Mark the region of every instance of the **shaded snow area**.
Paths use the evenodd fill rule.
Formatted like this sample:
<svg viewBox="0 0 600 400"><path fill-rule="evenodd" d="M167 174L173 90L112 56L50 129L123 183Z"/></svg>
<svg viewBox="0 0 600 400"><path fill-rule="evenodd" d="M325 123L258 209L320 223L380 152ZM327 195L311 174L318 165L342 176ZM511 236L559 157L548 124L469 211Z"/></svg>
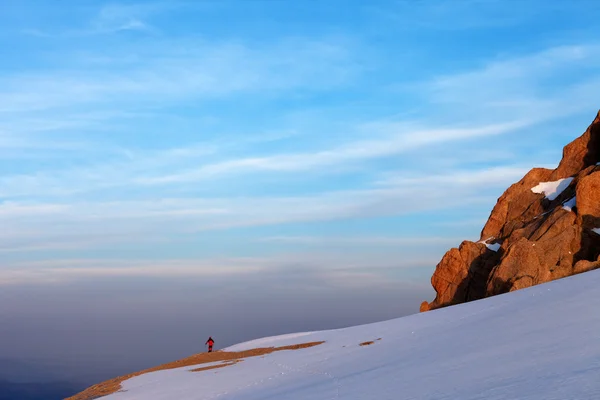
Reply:
<svg viewBox="0 0 600 400"><path fill-rule="evenodd" d="M494 239L494 237L490 237L490 238L477 242L480 243L485 244L485 245L488 249L493 251L496 252L501 248L501 244L500 243L490 244L487 242Z"/></svg>
<svg viewBox="0 0 600 400"><path fill-rule="evenodd" d="M502 244L497 243L493 244L487 244L486 242L486 247L491 250L495 252L496 252L500 249L501 245Z"/></svg>
<svg viewBox="0 0 600 400"><path fill-rule="evenodd" d="M154 372L127 380L123 384L124 391L108 396L102 400L193 400L206 399L233 400L331 400L335 399L420 400L510 400L600 399L600 313L596 310L600 300L600 270L598 270L495 297L389 321L344 329L270 338L237 345L230 349L241 350L268 345L279 346L318 341L327 343L306 349L275 352L262 357L248 358L238 364L208 371L190 372L193 367ZM371 345L362 346L358 344L373 340Z"/></svg>
<svg viewBox="0 0 600 400"><path fill-rule="evenodd" d="M594 231L592 232L594 232L600 235L600 228L596 228L592 230Z"/></svg>
<svg viewBox="0 0 600 400"><path fill-rule="evenodd" d="M551 201L555 200L566 188L570 185L574 178L569 178L561 179L557 181L547 182L542 182L530 190L535 193L543 194Z"/></svg>
<svg viewBox="0 0 600 400"><path fill-rule="evenodd" d="M573 209L576 205L576 197L574 197L570 199L563 204L563 209L568 210L566 211L572 212Z"/></svg>

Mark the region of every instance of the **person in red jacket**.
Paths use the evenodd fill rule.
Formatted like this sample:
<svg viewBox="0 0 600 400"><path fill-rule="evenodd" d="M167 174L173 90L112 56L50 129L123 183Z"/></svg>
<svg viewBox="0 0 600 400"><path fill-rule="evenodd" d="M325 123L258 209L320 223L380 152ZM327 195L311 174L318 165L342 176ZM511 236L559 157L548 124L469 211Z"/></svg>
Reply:
<svg viewBox="0 0 600 400"><path fill-rule="evenodd" d="M213 341L212 337L208 337L210 338L206 341L205 345L208 345L208 351L209 353L213 351L212 350L214 343L214 339Z"/></svg>

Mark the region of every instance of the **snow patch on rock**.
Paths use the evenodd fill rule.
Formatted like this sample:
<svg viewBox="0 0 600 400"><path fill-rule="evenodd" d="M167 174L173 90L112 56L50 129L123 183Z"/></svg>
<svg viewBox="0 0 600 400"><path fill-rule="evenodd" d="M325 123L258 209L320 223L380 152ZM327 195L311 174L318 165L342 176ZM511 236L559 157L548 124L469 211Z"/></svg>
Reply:
<svg viewBox="0 0 600 400"><path fill-rule="evenodd" d="M562 208L566 210L567 211L572 212L572 210L576 205L576 197L574 197L564 203Z"/></svg>
<svg viewBox="0 0 600 400"><path fill-rule="evenodd" d="M488 242L496 238L492 237L489 237L488 239L482 240L477 243L479 243L484 244L488 249L493 251L496 252L500 249L501 245L500 243L489 244Z"/></svg>
<svg viewBox="0 0 600 400"><path fill-rule="evenodd" d="M491 244L487 244L486 242L486 247L491 250L495 252L496 252L500 249L501 245L500 243Z"/></svg>
<svg viewBox="0 0 600 400"><path fill-rule="evenodd" d="M574 178L570 177L571 178L566 178L555 181L549 182L542 182L538 185L531 189L533 193L543 194L551 201L555 200L566 188L570 185Z"/></svg>
<svg viewBox="0 0 600 400"><path fill-rule="evenodd" d="M600 228L594 228L596 229L592 229L592 231L600 235Z"/></svg>

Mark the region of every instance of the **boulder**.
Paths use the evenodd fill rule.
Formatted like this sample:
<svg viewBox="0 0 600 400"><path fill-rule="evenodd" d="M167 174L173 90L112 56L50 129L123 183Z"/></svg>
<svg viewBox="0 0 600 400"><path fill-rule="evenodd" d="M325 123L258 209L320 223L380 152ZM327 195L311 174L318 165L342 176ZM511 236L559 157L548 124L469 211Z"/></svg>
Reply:
<svg viewBox="0 0 600 400"><path fill-rule="evenodd" d="M531 188L544 181L549 179L553 171L548 169L540 168L534 168L522 178L519 182L512 185L508 189L499 199L481 233L480 240L487 240L491 238L498 238L508 236L509 233L518 228L523 220L532 219L544 212L543 204L539 201L541 195L532 192Z"/></svg>
<svg viewBox="0 0 600 400"><path fill-rule="evenodd" d="M600 170L592 173L582 178L577 185L576 195L578 218L580 224L589 229L600 228Z"/></svg>
<svg viewBox="0 0 600 400"><path fill-rule="evenodd" d="M578 262L577 262L573 270L573 274L577 274L590 271L596 269L600 268L600 260L593 262L594 261L582 260Z"/></svg>
<svg viewBox="0 0 600 400"><path fill-rule="evenodd" d="M454 248L447 252L436 268L431 280L432 285L436 291L436 297L432 303L426 305L422 304L421 309L433 309L463 302L477 298L482 298L485 293L484 285L480 284L485 281L498 256L496 252L489 249L485 244L468 241L464 241L458 248Z"/></svg>
<svg viewBox="0 0 600 400"><path fill-rule="evenodd" d="M563 156L558 167L553 173L552 180L556 180L572 176L589 166L597 164L600 160L600 110L595 119L582 136L576 139L565 147L563 151Z"/></svg>
<svg viewBox="0 0 600 400"><path fill-rule="evenodd" d="M586 132L564 148L562 161L555 170L534 168L518 182L509 187L499 199L481 233L481 242L476 243L467 241L446 253L436 268L431 280L436 296L432 303L422 302L421 312L517 290L600 267L600 235L592 230L600 227L600 143L600 111ZM556 189L559 180L572 177L551 197L532 189L542 183ZM501 245L498 251L491 250L485 243L496 243ZM569 207L563 207L568 202Z"/></svg>

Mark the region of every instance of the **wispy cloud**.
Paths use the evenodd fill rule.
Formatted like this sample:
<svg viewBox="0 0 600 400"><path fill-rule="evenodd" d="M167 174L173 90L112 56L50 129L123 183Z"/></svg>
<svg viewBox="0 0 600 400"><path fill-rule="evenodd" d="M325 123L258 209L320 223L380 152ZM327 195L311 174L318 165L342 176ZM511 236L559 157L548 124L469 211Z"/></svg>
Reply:
<svg viewBox="0 0 600 400"><path fill-rule="evenodd" d="M450 185L476 187L482 189L491 186L501 187L509 185L521 179L533 166L505 166L467 171L463 171L457 170L450 173L436 174L432 174L421 176L403 177L401 173L397 172L387 173L391 176L376 183L387 186L404 187L425 186L437 190L438 188ZM540 167L554 168L556 166L550 165L545 165Z"/></svg>
<svg viewBox="0 0 600 400"><path fill-rule="evenodd" d="M398 128L394 125L385 127L386 132L381 140L360 141L347 144L330 150L300 154L284 154L266 157L246 158L221 162L201 167L195 170L165 176L139 179L138 184L155 184L174 183L199 180L208 177L231 173L246 173L254 171L278 171L282 172L301 171L333 165L343 164L376 158L389 156L421 148L433 144L439 144L472 138L499 135L503 133L510 132L528 125L528 121L517 121L512 123L461 129L438 129L397 132Z"/></svg>
<svg viewBox="0 0 600 400"><path fill-rule="evenodd" d="M361 67L351 60L346 44L324 40L291 39L268 45L251 45L236 41L226 41L218 43L198 39L177 42L158 40L150 47L116 50L108 50L107 61L100 66L86 65L86 60L75 54L73 62L68 70L30 73L25 72L0 78L0 83L6 88L0 95L0 113L32 111L79 106L83 104L112 104L114 108L138 108L144 105L168 104L176 101L198 99L212 99L236 93L271 94L287 89L294 89L304 91L319 90L340 84L350 78ZM139 59L132 65L123 65L118 61L131 50L137 52Z"/></svg>
<svg viewBox="0 0 600 400"><path fill-rule="evenodd" d="M292 197L268 197L264 196L235 198L175 199L150 200L144 201L92 202L61 204L22 205L11 203L0 205L0 217L6 223L16 227L72 220L76 225L67 225L66 229L76 229L77 234L84 234L100 227L112 227L105 235L115 229L125 233L152 231L161 227L163 233L173 228L177 231L190 232L246 226L267 225L305 221L331 220L350 217L400 214L442 208L470 201L482 201L477 197L463 199L461 195L476 188L464 187L448 182L443 191L435 192L423 187L408 187L354 190L347 190ZM49 237L57 235L61 232L54 229ZM455 200L446 197L454 194Z"/></svg>
<svg viewBox="0 0 600 400"><path fill-rule="evenodd" d="M143 259L131 260L123 260L107 258L93 259L60 259L37 261L14 262L0 268L0 285L26 284L30 285L71 282L93 278L130 278L203 277L254 276L259 272L264 277L274 273L282 276L298 274L318 276L332 282L350 284L366 277L380 283L391 280L381 275L392 270L430 267L435 261L433 257L416 259L407 257L390 259L388 253L380 256L356 254L352 255L335 252L309 254L287 253L266 257L223 257L219 258L152 260Z"/></svg>
<svg viewBox="0 0 600 400"><path fill-rule="evenodd" d="M462 210L466 222L487 213L501 192L533 166L550 166L565 143L551 143L546 130L556 122L594 107L600 87L598 42L525 42L517 48L510 37L502 44L468 39L474 54L454 56L455 42L466 43L460 30L511 27L530 17L537 8L521 4L521 14L497 1L389 3L390 15L375 17L377 38L349 29L336 30L315 20L297 30L294 24L282 27L280 4L262 10L271 23L256 31L245 19L244 8L221 3L234 23L225 32L215 23L198 24L213 17L189 11L201 3L158 2L154 3L115 3L77 9L77 18L34 30L45 38L27 37L23 51L42 45L26 64L15 61L0 74L0 225L0 253L10 261L46 259L51 263L68 254L78 262L42 266L24 263L2 275L5 281L25 280L30 272L40 279L87 276L156 276L200 274L211 265L233 272L292 265L293 259L316 268L323 265L392 266L397 261L373 258L373 253L405 252L412 263L427 248L436 251L454 244L453 231L442 220L451 211ZM213 240L237 254L263 254L252 262L210 258L211 243L199 247L200 236L235 235L239 238ZM204 261L174 260L163 263L140 260L154 248L175 249ZM423 25L449 36L441 52L439 41L406 34L406 29L422 29ZM84 258L120 250L135 253L131 262ZM297 252L279 260L268 252L282 248L319 251L315 260ZM357 250L355 254L320 254L330 248ZM381 24L390 18L402 18L407 24ZM165 14L178 16L177 23L165 24ZM479 227L471 223L463 229L475 235ZM337 227L332 234L320 231L321 226ZM365 26L373 23L373 13L366 13Z"/></svg>
<svg viewBox="0 0 600 400"><path fill-rule="evenodd" d="M65 260L54 260L50 262L34 262L16 263L0 270L0 285L19 284L61 283L67 281L103 277L170 277L185 276L189 277L198 276L223 276L235 274L246 274L258 272L265 269L264 265L259 265L259 260L247 259L218 260L200 262L195 260L166 260L162 262L142 260L130 261L103 259L69 259Z"/></svg>
<svg viewBox="0 0 600 400"><path fill-rule="evenodd" d="M546 119L562 117L593 106L595 99L588 95L582 96L581 86L593 90L598 88L598 80L594 72L600 66L599 45L594 42L584 44L556 46L524 55L500 58L487 62L479 68L467 72L437 77L424 86L426 95L438 106L455 108L461 119L467 116L478 119L499 118L535 118ZM558 86L551 83L560 79L562 83Z"/></svg>
<svg viewBox="0 0 600 400"><path fill-rule="evenodd" d="M514 114L505 122L451 126L439 128L417 121L365 121L331 147L302 152L275 151L267 155L248 156L248 150L240 158L230 158L220 145L197 143L183 147L153 151L123 149L116 161L81 168L10 175L0 178L0 195L7 197L64 197L118 187L140 190L158 185L165 188L159 199L149 192L141 192L142 201L120 197L115 201L66 200L11 201L0 205L0 220L14 228L15 236L3 244L2 252L18 252L73 248L91 248L117 240L127 241L142 235L148 241L160 240L161 236L234 228L407 214L473 204L493 202L498 193L487 189L501 190L524 175L533 165L502 164L483 168L467 168L459 162L447 171L419 170L418 165L403 169L387 168L371 174L361 185L343 190L332 190L292 196L252 195L226 197L176 196L198 182L218 185L223 177L237 176L242 180L250 174L282 174L276 179L284 179L294 173L311 173L315 176L330 170L359 167L363 164L401 154L422 154L422 161L436 162L436 153L426 156L433 147L497 137L519 131L557 116L540 112ZM435 99L450 109L467 101L470 90L515 77L521 81L545 68L549 76L573 62L594 60L590 46L552 49L526 57L491 63L480 70L436 79L429 84ZM298 243L319 242L319 237L281 236ZM511 97L515 91L495 93L512 107ZM548 103L532 98L529 112ZM552 99L555 104L572 101L570 97ZM482 104L492 99L487 95L478 99ZM499 116L491 120L504 120L507 116ZM261 143L254 138L245 143Z"/></svg>
<svg viewBox="0 0 600 400"><path fill-rule="evenodd" d="M248 157L211 163L192 169L180 166L187 157L192 162L202 164L202 157L215 152L216 147L206 144L142 155L110 165L103 165L81 170L60 173L8 176L0 179L0 194L7 197L41 193L61 195L104 188L131 185L147 186L152 185L178 184L217 179L224 175L244 175L260 172L270 172L289 173L316 170L326 167L343 167L351 164L356 166L365 161L400 154L433 145L482 137L500 135L527 126L529 121L517 121L505 124L469 128L417 130L408 130L399 124L368 124L373 133L381 139L375 140L360 140L350 141L335 148L309 153L281 154L263 157ZM166 166L175 171L167 174L155 173L149 176L147 172Z"/></svg>
<svg viewBox="0 0 600 400"><path fill-rule="evenodd" d="M106 33L130 30L150 30L149 25L142 20L164 8L162 4L159 8L157 4L110 4L102 7L97 17L92 20L92 32L101 33Z"/></svg>
<svg viewBox="0 0 600 400"><path fill-rule="evenodd" d="M416 246L447 245L455 245L460 238L453 237L420 237L416 236L406 237L398 237L366 236L362 237L352 236L270 236L256 239L259 242L288 243L315 246L349 245L358 246L366 246L370 247L407 245Z"/></svg>
<svg viewBox="0 0 600 400"><path fill-rule="evenodd" d="M102 35L116 34L128 31L136 31L148 33L158 33L159 31L150 21L158 15L162 15L174 11L179 11L192 7L192 2L168 1L140 2L136 3L114 2L102 5L98 8L90 7L82 7L78 4L74 7L79 13L81 19L79 27L70 26L51 29L27 28L21 30L22 34L43 38L66 38L91 37Z"/></svg>
<svg viewBox="0 0 600 400"><path fill-rule="evenodd" d="M405 123L373 122L365 123L346 140L335 147L304 153L286 153L263 156L247 156L235 159L227 159L227 152L235 146L252 146L272 139L273 134L253 135L251 140L243 137L232 142L218 141L192 144L184 147L151 151L145 150L109 149L112 161L84 166L74 170L44 171L0 177L0 196L9 197L35 195L43 193L47 196L62 196L101 190L113 187L134 186L179 185L202 181L214 181L224 176L244 176L254 173L299 173L305 171L318 171L324 168L355 168L368 161L414 151L428 146L467 140L475 138L502 135L527 126L533 122L522 120L503 124L447 129L423 128ZM71 146L71 151L82 151L81 146ZM367 134L373 139L364 139ZM43 141L38 146L45 146ZM287 137L293 137L288 132Z"/></svg>
<svg viewBox="0 0 600 400"><path fill-rule="evenodd" d="M389 180L384 187L355 190L345 190L293 197L258 197L187 199L178 198L142 201L95 202L60 204L34 204L6 203L0 206L0 221L6 226L12 226L12 239L4 240L1 252L21 252L78 247L83 248L94 248L112 242L146 242L158 240L171 234L186 235L204 231L305 222L331 221L349 218L363 218L400 215L492 202L495 196L487 194L483 188L501 188L524 175L524 168L494 168L487 171L457 171L455 175L449 174L420 179ZM428 243L433 238L418 239L373 237L371 244L391 244ZM318 237L285 237L262 239L275 241L318 242ZM333 238L328 243L366 242L364 238Z"/></svg>

